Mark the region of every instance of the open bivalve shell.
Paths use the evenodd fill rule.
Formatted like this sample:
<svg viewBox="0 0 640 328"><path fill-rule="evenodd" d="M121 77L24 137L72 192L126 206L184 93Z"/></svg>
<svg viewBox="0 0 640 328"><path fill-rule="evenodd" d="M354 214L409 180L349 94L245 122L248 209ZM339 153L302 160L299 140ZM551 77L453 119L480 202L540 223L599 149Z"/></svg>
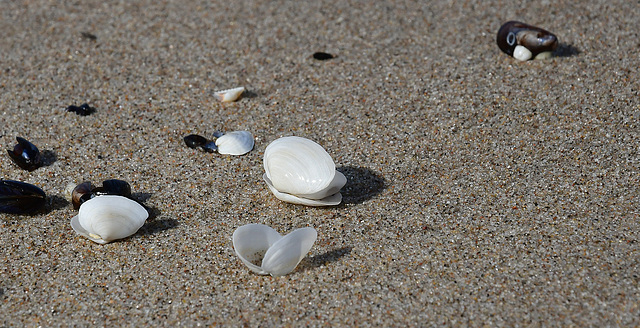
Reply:
<svg viewBox="0 0 640 328"><path fill-rule="evenodd" d="M248 266L251 271L262 275L283 276L293 271L310 250L317 238L317 231L311 227L297 229L285 236L281 236L280 234L270 227L262 224L249 224L237 228L233 234L232 239L234 250L243 263Z"/></svg>
<svg viewBox="0 0 640 328"><path fill-rule="evenodd" d="M217 138L215 142L217 149L218 153L222 154L237 155L243 155L249 152L253 149L254 145L254 137L250 132L246 131L234 131L225 134Z"/></svg>
<svg viewBox="0 0 640 328"><path fill-rule="evenodd" d="M148 217L148 212L142 205L128 198L122 196L108 195L98 196L84 202L80 207L78 214L71 219L71 226L77 233L97 243L105 244L115 240L125 238L134 234L142 227Z"/></svg>
<svg viewBox="0 0 640 328"><path fill-rule="evenodd" d="M306 138L291 136L277 139L267 146L264 155L264 165L265 173L263 177L270 189L278 199L291 203L312 206L320 206L337 205L342 201L342 196L339 191L347 182L346 177L335 169L335 164L329 154L318 144Z"/></svg>

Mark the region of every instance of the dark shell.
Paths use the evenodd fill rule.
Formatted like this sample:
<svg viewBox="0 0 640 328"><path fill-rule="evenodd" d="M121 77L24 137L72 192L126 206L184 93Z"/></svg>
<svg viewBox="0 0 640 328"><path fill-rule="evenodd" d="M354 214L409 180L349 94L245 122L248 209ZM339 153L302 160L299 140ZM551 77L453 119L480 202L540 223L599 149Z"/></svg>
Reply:
<svg viewBox="0 0 640 328"><path fill-rule="evenodd" d="M549 31L517 21L510 21L503 24L500 28L497 34L497 43L500 49L505 53L512 56L517 45L527 48L532 54L532 59L542 52L552 51L557 47L558 41L557 37Z"/></svg>
<svg viewBox="0 0 640 328"><path fill-rule="evenodd" d="M96 188L92 191L98 195L116 195L123 196L128 198L132 198L131 188L128 182L122 180L114 179L109 179L102 182L102 188Z"/></svg>
<svg viewBox="0 0 640 328"><path fill-rule="evenodd" d="M87 32L81 32L82 37L83 37L90 40L95 41L97 40L97 36L91 33Z"/></svg>
<svg viewBox="0 0 640 328"><path fill-rule="evenodd" d="M41 166L41 156L39 151L37 147L30 142L25 139L20 137L15 137L18 143L13 150L7 150L9 155L14 162L21 168L30 171L34 170Z"/></svg>
<svg viewBox="0 0 640 328"><path fill-rule="evenodd" d="M198 149L207 152L213 152L217 150L217 145L216 147L215 142L211 141L204 137L196 134L191 134L183 138L185 143L189 148Z"/></svg>
<svg viewBox="0 0 640 328"><path fill-rule="evenodd" d="M93 188L91 182L85 181L75 187L72 193L72 203L75 210L79 209L80 205L87 200L91 198Z"/></svg>
<svg viewBox="0 0 640 328"><path fill-rule="evenodd" d="M44 191L38 187L27 183L10 180L0 180L0 212L14 214L28 214L36 212L44 208L46 201L46 195Z"/></svg>
<svg viewBox="0 0 640 328"><path fill-rule="evenodd" d="M214 141L208 141L202 148L202 150L206 152L212 153L218 150L217 146Z"/></svg>
<svg viewBox="0 0 640 328"><path fill-rule="evenodd" d="M313 54L313 58L317 60L326 60L334 58L334 56L328 53L322 52L317 52Z"/></svg>
<svg viewBox="0 0 640 328"><path fill-rule="evenodd" d="M205 145L208 141L205 137L198 135L193 134L186 136L183 138L186 145L191 148L196 149Z"/></svg>
<svg viewBox="0 0 640 328"><path fill-rule="evenodd" d="M74 112L78 115L82 116L86 116L91 114L95 112L95 108L91 107L86 103L79 106L70 105L66 110L69 112Z"/></svg>
<svg viewBox="0 0 640 328"><path fill-rule="evenodd" d="M116 179L104 180L101 187L92 187L91 182L86 181L76 186L72 193L72 203L76 211L86 201L98 196L107 195L114 195L126 197L133 200L131 188L128 182Z"/></svg>

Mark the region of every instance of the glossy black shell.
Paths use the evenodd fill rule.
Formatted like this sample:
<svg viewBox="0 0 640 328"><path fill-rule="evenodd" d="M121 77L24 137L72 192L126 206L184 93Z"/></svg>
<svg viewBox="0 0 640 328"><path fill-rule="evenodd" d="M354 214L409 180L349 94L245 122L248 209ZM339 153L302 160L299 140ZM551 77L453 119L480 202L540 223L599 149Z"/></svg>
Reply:
<svg viewBox="0 0 640 328"><path fill-rule="evenodd" d="M0 212L14 214L28 214L36 212L44 208L46 201L46 195L43 190L36 186L22 182L10 180L0 180Z"/></svg>
<svg viewBox="0 0 640 328"><path fill-rule="evenodd" d="M111 179L103 181L102 187L94 188L93 193L100 195L116 195L123 196L128 198L132 198L131 188L128 182L122 180L114 179Z"/></svg>
<svg viewBox="0 0 640 328"><path fill-rule="evenodd" d="M101 187L93 187L90 181L86 181L76 186L72 193L72 203L75 210L79 209L84 202L97 196L106 195L114 195L123 196L132 199L132 194L130 184L126 181L115 179L104 180Z"/></svg>
<svg viewBox="0 0 640 328"><path fill-rule="evenodd" d="M497 34L496 40L497 44L502 51L512 57L515 49L519 45L528 49L532 54L532 59L542 52L552 51L557 47L558 41L557 37L552 33L541 28L516 21L508 21L501 26Z"/></svg>
<svg viewBox="0 0 640 328"><path fill-rule="evenodd" d="M20 137L15 137L18 143L13 150L7 150L8 153L12 160L21 168L30 171L34 170L41 166L41 156L39 151L37 147L27 140Z"/></svg>
<svg viewBox="0 0 640 328"><path fill-rule="evenodd" d="M209 140L202 136L194 134L183 137L185 143L189 148L198 149L207 152L211 153L216 151L217 147L214 142Z"/></svg>
<svg viewBox="0 0 640 328"><path fill-rule="evenodd" d="M317 60L324 60L333 59L334 57L333 55L328 53L322 52L316 52L313 54L313 58Z"/></svg>

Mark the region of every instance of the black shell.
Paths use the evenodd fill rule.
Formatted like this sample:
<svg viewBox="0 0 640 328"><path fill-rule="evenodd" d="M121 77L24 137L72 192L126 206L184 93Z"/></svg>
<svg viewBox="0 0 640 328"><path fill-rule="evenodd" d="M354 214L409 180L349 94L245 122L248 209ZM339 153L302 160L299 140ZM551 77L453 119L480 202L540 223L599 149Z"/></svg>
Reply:
<svg viewBox="0 0 640 328"><path fill-rule="evenodd" d="M132 198L131 188L128 182L122 180L114 179L104 180L101 188L95 188L92 192L98 195L116 195L123 196L128 198Z"/></svg>
<svg viewBox="0 0 640 328"><path fill-rule="evenodd" d="M46 201L46 195L44 191L38 187L27 183L10 180L0 180L0 212L14 214L28 214L36 212L44 208Z"/></svg>
<svg viewBox="0 0 640 328"><path fill-rule="evenodd" d="M503 24L498 31L496 40L499 47L503 52L513 57L514 49L519 45L528 49L532 54L532 59L542 52L552 51L557 47L558 41L557 37L549 31L517 21L510 21Z"/></svg>
<svg viewBox="0 0 640 328"><path fill-rule="evenodd" d="M207 152L211 153L216 151L217 147L214 142L209 140L202 136L194 134L183 137L185 143L189 148L198 149Z"/></svg>
<svg viewBox="0 0 640 328"><path fill-rule="evenodd" d="M41 156L39 151L37 147L30 142L25 139L20 137L15 137L18 143L13 150L7 150L8 153L12 160L21 168L30 171L34 170L41 166Z"/></svg>
<svg viewBox="0 0 640 328"><path fill-rule="evenodd" d="M317 60L324 60L333 59L334 57L333 55L328 53L322 52L316 52L313 54L313 58Z"/></svg>
<svg viewBox="0 0 640 328"><path fill-rule="evenodd" d="M80 106L71 105L65 109L69 112L74 112L78 115L82 116L86 116L91 114L95 112L95 108L91 107L86 103L85 103Z"/></svg>

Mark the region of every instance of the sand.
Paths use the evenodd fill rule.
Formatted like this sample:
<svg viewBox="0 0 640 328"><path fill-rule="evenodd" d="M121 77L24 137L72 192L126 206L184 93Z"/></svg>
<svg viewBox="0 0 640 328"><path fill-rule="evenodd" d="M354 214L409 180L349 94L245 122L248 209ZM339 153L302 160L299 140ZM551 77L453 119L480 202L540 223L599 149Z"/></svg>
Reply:
<svg viewBox="0 0 640 328"><path fill-rule="evenodd" d="M0 145L12 149L17 135L29 139L43 152L46 165L30 173L17 167L6 154L0 156L0 177L38 185L48 194L46 211L30 216L0 215L0 326L214 326L218 325L265 326L640 326L640 167L638 2L617 0L511 2L507 1L217 1L57 2L37 1L2 1L0 12ZM313 139L325 148L348 179L341 206L316 208L286 204L273 197L263 180L262 155L269 142L289 134ZM65 186L89 180L96 184L112 177L130 182L136 198L152 208L152 216L138 233L123 240L101 246L76 234L68 222L77 213L65 197ZM253 274L235 255L230 238L236 228L247 223L265 223L283 234L308 225L318 230L318 241L293 273L277 278ZM498 50L494 35L503 22L516 19L553 31L562 43L555 59L519 63ZM256 135L256 149L244 156L209 154L187 148L181 138L191 133L203 134L246 129ZM213 92L240 86L248 90L237 103L217 103ZM97 108L91 116L79 116L65 111L66 106L84 103ZM319 62L311 56L320 50L336 58Z"/></svg>

